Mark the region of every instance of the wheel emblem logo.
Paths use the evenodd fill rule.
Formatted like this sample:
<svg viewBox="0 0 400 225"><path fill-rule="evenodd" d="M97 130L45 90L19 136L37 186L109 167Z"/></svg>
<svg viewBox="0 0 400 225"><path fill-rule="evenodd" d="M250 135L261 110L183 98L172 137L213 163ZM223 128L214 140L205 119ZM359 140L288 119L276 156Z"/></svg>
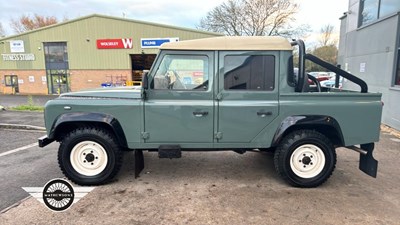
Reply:
<svg viewBox="0 0 400 225"><path fill-rule="evenodd" d="M45 185L45 186L43 190L43 200L46 206L55 211L63 211L69 208L72 204L75 196L73 186L65 180L61 179L55 179L50 181Z"/></svg>
<svg viewBox="0 0 400 225"><path fill-rule="evenodd" d="M53 179L46 183L44 187L22 187L23 189L40 202L45 204L49 209L53 211L60 212L64 211L70 208L74 204L76 203L94 189L96 187L74 187L66 180L61 178Z"/></svg>

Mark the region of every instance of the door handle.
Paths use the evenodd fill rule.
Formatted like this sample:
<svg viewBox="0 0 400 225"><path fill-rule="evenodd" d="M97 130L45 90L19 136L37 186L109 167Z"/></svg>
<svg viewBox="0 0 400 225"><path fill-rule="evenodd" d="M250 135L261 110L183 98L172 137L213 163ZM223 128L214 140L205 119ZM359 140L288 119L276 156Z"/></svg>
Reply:
<svg viewBox="0 0 400 225"><path fill-rule="evenodd" d="M261 111L257 112L257 115L261 117L271 116L272 114L272 112L270 111L266 112L262 112Z"/></svg>
<svg viewBox="0 0 400 225"><path fill-rule="evenodd" d="M196 117L202 117L208 115L208 112L193 112L193 115Z"/></svg>

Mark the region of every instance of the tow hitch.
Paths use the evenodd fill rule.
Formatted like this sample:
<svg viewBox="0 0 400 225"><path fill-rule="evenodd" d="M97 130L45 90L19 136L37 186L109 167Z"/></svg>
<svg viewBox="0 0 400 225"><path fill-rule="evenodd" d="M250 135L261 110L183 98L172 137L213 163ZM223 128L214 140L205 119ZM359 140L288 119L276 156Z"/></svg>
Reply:
<svg viewBox="0 0 400 225"><path fill-rule="evenodd" d="M360 170L369 175L375 178L377 177L377 173L378 161L374 159L373 154L374 147L374 143L369 143L367 144L361 144L360 147L352 146L345 147L351 149L359 153L360 153L359 168Z"/></svg>

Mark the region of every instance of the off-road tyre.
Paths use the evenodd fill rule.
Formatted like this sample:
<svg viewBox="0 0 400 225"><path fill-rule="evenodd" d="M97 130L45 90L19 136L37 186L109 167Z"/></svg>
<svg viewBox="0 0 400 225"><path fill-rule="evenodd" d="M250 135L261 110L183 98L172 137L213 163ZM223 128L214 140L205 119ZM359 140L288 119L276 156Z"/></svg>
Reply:
<svg viewBox="0 0 400 225"><path fill-rule="evenodd" d="M122 164L123 158L122 150L113 134L106 130L98 127L81 127L69 132L61 141L58 153L58 163L64 175L73 182L80 185L100 185L110 182L120 170Z"/></svg>
<svg viewBox="0 0 400 225"><path fill-rule="evenodd" d="M336 165L336 154L334 146L328 138L319 132L312 130L298 130L290 133L283 138L276 150L274 156L274 162L276 171L283 179L291 185L297 187L309 188L316 187L324 183L332 174Z"/></svg>

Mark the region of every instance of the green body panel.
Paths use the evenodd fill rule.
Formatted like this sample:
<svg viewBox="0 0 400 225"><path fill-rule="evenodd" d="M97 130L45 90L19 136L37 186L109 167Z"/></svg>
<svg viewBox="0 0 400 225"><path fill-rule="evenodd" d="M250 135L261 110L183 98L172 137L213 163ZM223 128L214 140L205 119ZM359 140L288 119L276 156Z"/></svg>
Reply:
<svg viewBox="0 0 400 225"><path fill-rule="evenodd" d="M185 149L211 149L252 148L267 148L272 146L274 138L283 121L289 117L296 116L324 116L332 118L338 122L340 131L343 135L344 146L377 142L379 138L382 107L380 93L363 93L348 91L340 91L304 93L295 93L293 88L287 84L287 68L290 51L272 51L258 53L262 54L275 55L275 88L270 91L228 91L223 89L223 70L221 66L223 53L216 51L205 51L200 54L207 54L210 59L209 80L208 89L203 91L154 90L150 88L145 93L146 99L141 96L139 90L124 88L86 91L61 95L58 99L48 102L46 106L45 117L47 131L50 131L58 116L64 113L79 112L102 112L113 116L121 124L127 140L129 149L155 149L164 144L176 144ZM160 63L161 56L166 53L161 51L149 74L150 83ZM193 112L204 112L208 112L207 116L199 117L194 116ZM270 112L270 116L260 117L256 112ZM63 106L70 106L72 110L65 110ZM184 54L181 50L175 54ZM244 52L235 52L239 54Z"/></svg>
<svg viewBox="0 0 400 225"><path fill-rule="evenodd" d="M103 113L111 115L119 121L125 134L129 147L135 147L135 144L141 141L141 132L143 129L143 109L142 102L140 98L140 92L132 89L120 90L103 90L95 91L70 93L63 95L56 99L46 103L45 110L45 125L49 136L52 128L61 114L68 113L83 113L88 112ZM65 109L66 106L72 108L68 110ZM111 96L111 95L115 97L103 97L106 96ZM98 96L102 94L102 98Z"/></svg>
<svg viewBox="0 0 400 225"><path fill-rule="evenodd" d="M340 125L344 140L346 146L375 142L379 141L379 135L382 107L381 98L381 94L375 94L347 93L333 92L331 93L307 93L283 94L280 96L281 118L287 117L295 114L300 115L325 115L334 118Z"/></svg>

